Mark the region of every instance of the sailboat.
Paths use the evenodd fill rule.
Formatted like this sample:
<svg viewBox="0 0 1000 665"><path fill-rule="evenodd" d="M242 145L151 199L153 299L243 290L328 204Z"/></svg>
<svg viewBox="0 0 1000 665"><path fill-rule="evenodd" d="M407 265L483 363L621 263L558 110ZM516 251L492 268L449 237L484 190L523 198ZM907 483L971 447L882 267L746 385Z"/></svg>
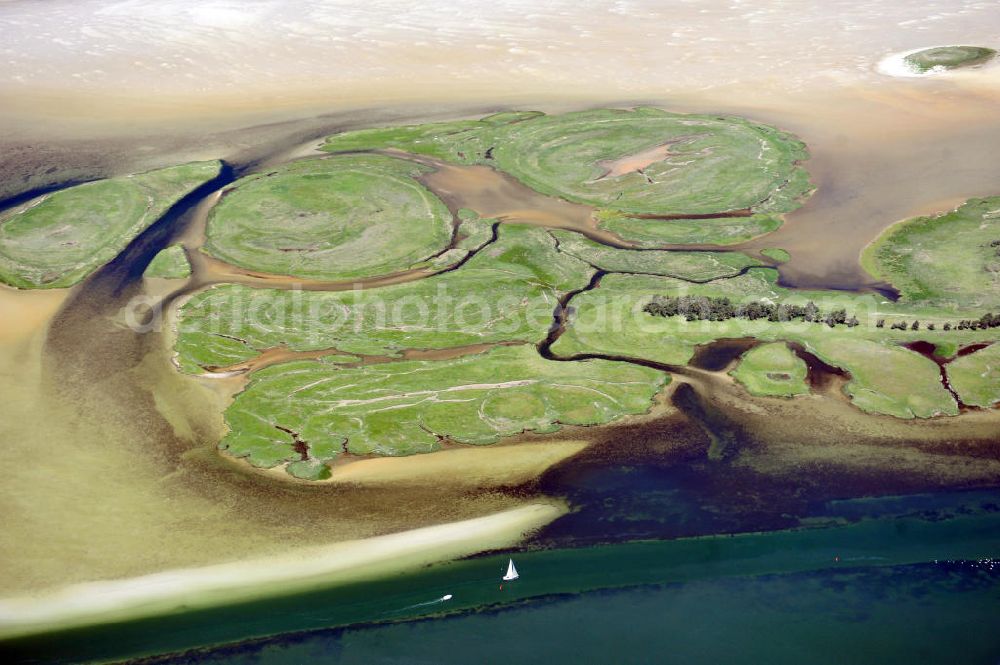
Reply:
<svg viewBox="0 0 1000 665"><path fill-rule="evenodd" d="M502 579L505 581L510 581L518 579L519 575L515 567L512 559L510 559L506 573L503 575Z"/></svg>

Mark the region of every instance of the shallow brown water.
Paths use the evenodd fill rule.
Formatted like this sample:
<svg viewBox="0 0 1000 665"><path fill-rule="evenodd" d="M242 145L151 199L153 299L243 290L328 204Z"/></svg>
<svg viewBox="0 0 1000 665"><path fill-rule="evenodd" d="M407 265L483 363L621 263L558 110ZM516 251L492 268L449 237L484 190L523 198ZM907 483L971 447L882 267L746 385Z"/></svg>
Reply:
<svg viewBox="0 0 1000 665"><path fill-rule="evenodd" d="M845 370L827 363L809 351L800 342L788 342L789 346L798 357L804 361L807 367L807 374L806 379L809 383L811 392L836 399L846 403L849 399L844 389L850 378L850 374Z"/></svg>
<svg viewBox="0 0 1000 665"><path fill-rule="evenodd" d="M709 343L696 346L689 365L708 371L720 372L730 368L740 356L760 342L753 338L737 338L735 339L719 339Z"/></svg>
<svg viewBox="0 0 1000 665"><path fill-rule="evenodd" d="M798 134L809 146L811 157L805 165L818 189L802 208L789 214L785 225L776 232L745 245L750 248L779 247L791 252L791 259L779 268L785 283L799 287L856 289L873 281L861 268L858 259L863 248L894 222L911 216L948 211L970 197L1000 194L1000 123L996 110L1000 101L1000 87L966 89L949 86L933 86L924 81L900 83L892 80L876 91L856 91L856 95L819 97L814 105L799 104L783 110L762 110L754 115Z"/></svg>
<svg viewBox="0 0 1000 665"><path fill-rule="evenodd" d="M701 372L676 377L649 413L594 430L594 443L580 454L550 469L529 487L568 497L575 510L539 532L536 542L549 547L615 541L624 533L633 538L660 538L809 526L810 512L830 499L930 492L946 488L992 487L1000 481L1000 445L997 412L975 411L956 417L918 421L866 415L853 406L840 391L785 399L752 397L726 374ZM843 377L832 376L841 387Z"/></svg>
<svg viewBox="0 0 1000 665"><path fill-rule="evenodd" d="M422 182L452 208L466 208L476 211L481 217L497 219L506 223L527 224L575 231L600 242L617 246L629 246L614 234L598 229L591 207L540 194L507 175L486 166L458 166L427 158L406 156L434 167L435 171L423 177Z"/></svg>

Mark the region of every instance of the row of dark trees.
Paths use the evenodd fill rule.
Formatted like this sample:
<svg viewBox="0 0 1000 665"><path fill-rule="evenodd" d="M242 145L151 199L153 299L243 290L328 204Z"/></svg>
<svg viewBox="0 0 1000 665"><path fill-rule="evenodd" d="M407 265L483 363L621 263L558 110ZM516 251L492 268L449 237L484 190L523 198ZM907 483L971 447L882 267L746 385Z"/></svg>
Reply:
<svg viewBox="0 0 1000 665"><path fill-rule="evenodd" d="M831 327L842 324L852 328L860 324L855 316L848 317L845 309L834 310L824 315L812 301L803 306L788 304L774 304L763 301L735 304L727 297L717 298L702 296L654 296L653 300L644 306L643 311L653 315L667 317L682 315L689 321L707 320L712 321L723 321L735 318L751 320L765 319L772 322L784 322L797 320L819 323L825 323Z"/></svg>
<svg viewBox="0 0 1000 665"><path fill-rule="evenodd" d="M953 326L949 321L943 324L942 329L946 331L955 330L982 330L1000 327L1000 314L987 313L977 320L962 320ZM895 322L890 325L890 329L907 330L920 330L920 321L915 319L912 323L908 324L904 321ZM876 328L883 328L885 324L885 319L879 319L876 324ZM932 331L936 330L936 326L933 322L926 325L926 330Z"/></svg>
<svg viewBox="0 0 1000 665"><path fill-rule="evenodd" d="M811 301L804 305L778 304L762 301L735 304L728 297L716 298L702 296L654 296L652 300L644 306L643 311L661 317L683 316L689 321L725 321L733 318L751 320L765 319L772 322L783 322L799 320L807 322L824 323L832 327L842 324L852 328L860 324L855 316L848 317L845 309L837 309L825 314ZM954 325L949 322L943 323L942 330L982 330L1000 327L1000 314L986 313L980 319L962 320ZM894 330L921 330L919 319L911 322L901 321L893 322L889 327ZM876 323L876 328L885 328L886 319L879 319ZM936 323L928 323L925 330L936 331Z"/></svg>

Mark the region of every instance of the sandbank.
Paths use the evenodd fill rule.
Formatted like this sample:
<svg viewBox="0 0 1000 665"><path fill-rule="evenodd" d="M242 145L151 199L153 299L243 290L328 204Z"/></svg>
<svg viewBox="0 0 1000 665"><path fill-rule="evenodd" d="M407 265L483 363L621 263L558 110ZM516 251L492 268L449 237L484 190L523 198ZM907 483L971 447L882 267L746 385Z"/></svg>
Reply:
<svg viewBox="0 0 1000 665"><path fill-rule="evenodd" d="M458 484L481 488L522 483L537 477L549 467L579 452L588 445L586 441L568 440L472 448L454 448L431 453L404 457L386 457L366 459L335 467L330 478L324 482L335 483L375 485L407 483L439 483Z"/></svg>
<svg viewBox="0 0 1000 665"><path fill-rule="evenodd" d="M82 583L34 595L0 599L0 639L108 622L130 620L284 595L328 585L366 580L488 550L509 547L521 541L526 534L565 513L566 506L555 503L535 503L487 516L366 539L300 549L285 555L231 562L196 568L177 569L126 579Z"/></svg>

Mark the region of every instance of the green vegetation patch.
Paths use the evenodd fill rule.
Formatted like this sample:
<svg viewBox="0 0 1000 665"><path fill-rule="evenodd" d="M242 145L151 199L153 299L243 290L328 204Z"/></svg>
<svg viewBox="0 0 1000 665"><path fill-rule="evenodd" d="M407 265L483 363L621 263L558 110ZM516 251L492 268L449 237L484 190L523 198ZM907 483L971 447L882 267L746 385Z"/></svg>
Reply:
<svg viewBox="0 0 1000 665"><path fill-rule="evenodd" d="M463 208L458 211L460 223L456 248L466 250L475 250L491 239L493 225L498 221L494 219L483 219L474 211Z"/></svg>
<svg viewBox="0 0 1000 665"><path fill-rule="evenodd" d="M539 111L497 113L478 120L462 120L377 128L347 132L328 137L323 149L329 152L349 152L379 149L393 149L460 163L473 163L486 159L491 139L499 126L528 120L545 115Z"/></svg>
<svg viewBox="0 0 1000 665"><path fill-rule="evenodd" d="M808 369L805 363L785 343L770 343L755 347L744 354L732 375L753 395L790 397L809 393L809 388L805 381Z"/></svg>
<svg viewBox="0 0 1000 665"><path fill-rule="evenodd" d="M336 280L369 277L407 269L443 250L451 242L452 216L445 205L416 179L431 169L411 162L378 155L345 155L290 163L269 174L258 174L239 180L214 209L209 217L204 251L220 259L248 269L311 279Z"/></svg>
<svg viewBox="0 0 1000 665"><path fill-rule="evenodd" d="M710 213L747 208L763 210L780 210L794 206L793 201L808 190L808 179L796 164L807 157L804 145L786 133L736 117L676 114L649 108L630 111L602 110L543 117L502 127L493 156L501 168L537 191L581 203L625 212L659 214ZM638 156L665 145L665 157L654 162ZM632 157L634 169L623 165Z"/></svg>
<svg viewBox="0 0 1000 665"><path fill-rule="evenodd" d="M811 188L806 172L797 164L808 156L804 144L785 132L738 117L671 113L651 107L631 110L605 109L549 116L541 114L505 114L478 121L465 121L352 132L330 137L323 149L334 152L391 148L438 157L458 164L488 163L508 173L538 192L597 207L629 213L670 214L702 214L744 209L778 212L794 209Z"/></svg>
<svg viewBox="0 0 1000 665"><path fill-rule="evenodd" d="M221 162L212 161L193 163L80 185L43 196L0 216L0 281L21 288L62 288L74 285L121 252L127 244L158 219L176 202L220 173Z"/></svg>
<svg viewBox="0 0 1000 665"><path fill-rule="evenodd" d="M483 219L476 212L466 209L460 209L458 215L460 225L455 240L454 247L423 262L414 264L413 268L425 268L437 271L453 267L469 255L491 241L493 236L493 226L500 222L495 219Z"/></svg>
<svg viewBox="0 0 1000 665"><path fill-rule="evenodd" d="M943 340L936 343L934 349L934 354L941 358L951 358L956 355L960 347L959 342L947 340Z"/></svg>
<svg viewBox="0 0 1000 665"><path fill-rule="evenodd" d="M905 56L903 61L912 69L918 72L925 73L938 68L947 70L983 64L996 56L997 51L990 48L975 46L944 46L925 49Z"/></svg>
<svg viewBox="0 0 1000 665"><path fill-rule="evenodd" d="M936 363L920 354L889 342L858 338L853 339L845 334L810 340L809 346L822 360L851 372L852 379L845 388L855 405L865 411L890 415L900 418L924 418L940 415L957 415L958 408L953 396L942 386L940 372Z"/></svg>
<svg viewBox="0 0 1000 665"><path fill-rule="evenodd" d="M963 403L971 406L988 407L1000 402L1000 344L993 344L988 347L954 360L947 365L947 373L950 384Z"/></svg>
<svg viewBox="0 0 1000 665"><path fill-rule="evenodd" d="M331 471L329 466L325 462L330 460L322 460L314 458L308 456L310 452L306 452L306 458L293 461L287 464L285 468L290 475L303 480L317 481L326 479L331 476Z"/></svg>
<svg viewBox="0 0 1000 665"><path fill-rule="evenodd" d="M181 279L189 277L191 273L191 267L182 245L174 244L160 251L151 262L143 275L147 277Z"/></svg>
<svg viewBox="0 0 1000 665"><path fill-rule="evenodd" d="M643 308L659 295L703 295L713 297L731 297L735 302L751 297L778 300L784 292L776 284L776 274L772 269L755 268L742 275L703 284L694 284L675 278L644 275L610 274L603 277L598 288L578 295L571 302L573 312L566 330L553 347L554 352L565 355L594 352L627 355L682 366L690 360L695 346L721 338L752 336L770 327L767 321L754 322L732 319L725 321L687 321L680 317L656 317L644 312ZM807 299L801 296L798 300L803 306Z"/></svg>
<svg viewBox="0 0 1000 665"><path fill-rule="evenodd" d="M443 439L468 444L489 444L523 431L552 432L564 424L591 425L606 423L622 416L647 411L653 397L669 379L664 373L628 364L597 360L578 363L546 361L531 347L503 347L482 354L443 361L412 361L347 368L316 361L288 363L260 370L224 414L231 431L219 445L231 455L247 458L254 466L271 467L288 461L296 465L288 470L302 477L301 461L314 461L309 470L345 451L355 454L404 455L438 450Z"/></svg>
<svg viewBox="0 0 1000 665"><path fill-rule="evenodd" d="M585 261L598 268L611 272L623 272L670 276L697 282L735 276L748 267L761 265L759 261L738 252L687 252L646 250L640 251L615 248L600 244L576 233L554 229L551 234L557 240L560 251Z"/></svg>
<svg viewBox="0 0 1000 665"><path fill-rule="evenodd" d="M909 219L890 228L865 249L862 258L863 267L876 277L892 283L907 301L933 301L942 308L967 307L988 307L1000 304L1000 196L970 200L955 210L941 215Z"/></svg>
<svg viewBox="0 0 1000 665"><path fill-rule="evenodd" d="M542 228L524 226L503 226L496 241L483 249L459 269L414 282L361 291L326 292L261 289L225 284L196 294L180 309L176 347L181 367L187 372L201 372L202 368L227 366L254 357L262 350L284 345L293 350L337 349L344 353L386 355L410 348L441 349L472 344L511 341L537 342L544 337L552 322L552 314L561 293L585 286L594 272L590 266L557 250L554 239Z"/></svg>
<svg viewBox="0 0 1000 665"><path fill-rule="evenodd" d="M617 235L627 241L644 248L653 248L670 244L707 244L724 246L741 243L777 230L783 224L779 216L771 214L755 214L749 217L706 219L681 219L659 220L641 219L613 212L609 213L601 212L598 216L598 226Z"/></svg>
<svg viewBox="0 0 1000 665"><path fill-rule="evenodd" d="M615 274L605 276L597 289L582 293L571 300L572 313L565 332L551 349L561 356L592 353L636 357L678 366L689 363L696 346L719 339L751 337L764 341L798 342L830 364L845 369L853 375L847 391L861 409L903 417L925 417L956 412L956 404L950 393L941 385L937 364L899 344L921 340L935 344L948 342L962 344L995 339L997 330L943 330L943 319L935 317L933 308L883 301L874 295L837 292L788 290L777 285L777 272L769 268L751 268L746 274L699 285L668 277ZM654 316L642 311L656 296L726 298L737 304L760 302L804 306L812 300L824 314L843 309L849 318L858 317L858 326L837 325L832 328L825 322L750 320L735 317L724 320L688 320L683 316ZM924 321L920 328L893 329L884 322L904 319ZM929 323L935 323L934 331L926 329Z"/></svg>
<svg viewBox="0 0 1000 665"><path fill-rule="evenodd" d="M766 248L761 250L762 255L779 263L787 262L790 258L790 254L786 250L779 248Z"/></svg>

